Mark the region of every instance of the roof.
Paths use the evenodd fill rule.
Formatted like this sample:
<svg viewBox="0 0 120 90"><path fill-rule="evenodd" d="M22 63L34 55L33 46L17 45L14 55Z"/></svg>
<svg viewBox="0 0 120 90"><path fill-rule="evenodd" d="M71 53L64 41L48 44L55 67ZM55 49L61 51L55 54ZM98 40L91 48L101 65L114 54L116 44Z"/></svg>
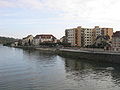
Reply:
<svg viewBox="0 0 120 90"><path fill-rule="evenodd" d="M26 37L22 39L26 39L30 37L31 36L33 35L29 35Z"/></svg>
<svg viewBox="0 0 120 90"><path fill-rule="evenodd" d="M114 32L112 37L120 37L120 31L116 31L115 34Z"/></svg>
<svg viewBox="0 0 120 90"><path fill-rule="evenodd" d="M97 36L96 40L100 38L102 38L106 40L109 40L111 38L107 35L103 36L101 35L99 36Z"/></svg>
<svg viewBox="0 0 120 90"><path fill-rule="evenodd" d="M45 38L46 37L51 38L52 37L56 39L56 37L55 37L51 34L39 34L41 35L36 35L35 38L40 38L38 37Z"/></svg>

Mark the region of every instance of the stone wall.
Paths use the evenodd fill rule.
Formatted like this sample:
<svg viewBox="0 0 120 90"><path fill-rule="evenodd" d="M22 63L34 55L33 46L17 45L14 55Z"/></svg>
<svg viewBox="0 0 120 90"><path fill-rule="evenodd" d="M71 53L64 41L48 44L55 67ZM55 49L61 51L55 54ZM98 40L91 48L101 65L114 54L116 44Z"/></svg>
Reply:
<svg viewBox="0 0 120 90"><path fill-rule="evenodd" d="M72 58L81 59L94 61L101 62L109 62L116 63L120 63L120 54L115 53L117 54L111 53L103 53L89 52L80 52L68 51L60 50L56 53L58 53L58 55L65 57Z"/></svg>

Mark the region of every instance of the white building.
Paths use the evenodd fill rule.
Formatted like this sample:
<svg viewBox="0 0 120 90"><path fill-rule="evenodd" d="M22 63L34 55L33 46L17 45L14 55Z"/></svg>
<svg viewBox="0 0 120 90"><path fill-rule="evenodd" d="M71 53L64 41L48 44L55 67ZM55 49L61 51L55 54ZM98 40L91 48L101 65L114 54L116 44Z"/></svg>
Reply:
<svg viewBox="0 0 120 90"><path fill-rule="evenodd" d="M40 34L42 35L37 35L34 37L33 44L35 45L39 45L41 43L56 43L57 42L57 38L50 34Z"/></svg>
<svg viewBox="0 0 120 90"><path fill-rule="evenodd" d="M83 38L84 42L84 46L92 45L93 43L93 29L87 28L83 28L84 34Z"/></svg>
<svg viewBox="0 0 120 90"><path fill-rule="evenodd" d="M31 45L33 44L33 36L32 35L28 35L28 36L22 39L22 44L23 46L28 45L26 46Z"/></svg>

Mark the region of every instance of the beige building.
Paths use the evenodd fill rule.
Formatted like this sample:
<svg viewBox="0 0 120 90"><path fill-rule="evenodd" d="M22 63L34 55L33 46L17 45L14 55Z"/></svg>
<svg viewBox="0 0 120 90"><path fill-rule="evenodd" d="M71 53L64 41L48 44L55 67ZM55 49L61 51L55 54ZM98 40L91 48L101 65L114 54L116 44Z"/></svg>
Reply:
<svg viewBox="0 0 120 90"><path fill-rule="evenodd" d="M96 42L95 41L98 36L101 36L106 35L104 36L108 35L110 37L110 41L111 41L113 33L113 29L111 28L101 28L98 26L93 27L95 28L82 28L81 26L76 28L71 29L67 29L65 30L66 36L68 43L71 43L71 46L78 46L83 47L87 46L92 45Z"/></svg>
<svg viewBox="0 0 120 90"><path fill-rule="evenodd" d="M28 35L28 36L22 39L22 45L24 46L28 45L26 46L31 45L33 44L33 36L32 35Z"/></svg>
<svg viewBox="0 0 120 90"><path fill-rule="evenodd" d="M113 29L114 28L102 28L101 33L103 34L101 35L107 36L107 34L110 38L109 42L110 41L112 41Z"/></svg>
<svg viewBox="0 0 120 90"><path fill-rule="evenodd" d="M95 43L98 36L99 37L107 37L107 35L110 39L109 38L108 42L112 41L113 29L114 28L100 28L99 26L95 26L95 28L93 28L93 43Z"/></svg>
<svg viewBox="0 0 120 90"><path fill-rule="evenodd" d="M81 46L81 27L77 27L79 28L67 29L65 30L66 38L68 43L71 43L71 46Z"/></svg>
<svg viewBox="0 0 120 90"><path fill-rule="evenodd" d="M112 38L112 49L115 51L120 51L120 31L116 31L113 35Z"/></svg>

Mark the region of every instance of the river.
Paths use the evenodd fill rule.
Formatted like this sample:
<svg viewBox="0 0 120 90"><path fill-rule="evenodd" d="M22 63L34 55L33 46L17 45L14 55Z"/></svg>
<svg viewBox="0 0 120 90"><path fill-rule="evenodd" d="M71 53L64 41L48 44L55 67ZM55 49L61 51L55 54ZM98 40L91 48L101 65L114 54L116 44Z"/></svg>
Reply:
<svg viewBox="0 0 120 90"><path fill-rule="evenodd" d="M0 46L0 90L120 90L120 65L114 64L92 62L84 60L78 60L74 59L66 58L61 57L48 52L44 52L25 50L21 49L13 48L8 47ZM106 69L110 67L113 68L112 70Z"/></svg>

